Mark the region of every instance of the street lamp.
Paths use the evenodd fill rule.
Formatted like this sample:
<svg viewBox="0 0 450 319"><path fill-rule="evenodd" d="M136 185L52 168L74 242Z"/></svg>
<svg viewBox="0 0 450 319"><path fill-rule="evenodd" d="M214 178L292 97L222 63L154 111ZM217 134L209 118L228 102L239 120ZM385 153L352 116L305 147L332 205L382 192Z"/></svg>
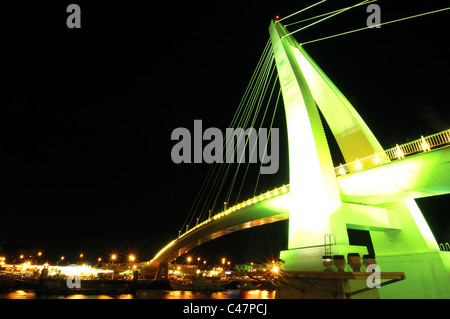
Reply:
<svg viewBox="0 0 450 319"><path fill-rule="evenodd" d="M275 278L277 278L279 273L279 267L275 265L276 266L273 266L272 270L272 274L273 274Z"/></svg>
<svg viewBox="0 0 450 319"><path fill-rule="evenodd" d="M129 255L129 261L131 262L135 261L135 256L133 255Z"/></svg>
<svg viewBox="0 0 450 319"><path fill-rule="evenodd" d="M59 258L60 259L56 261L56 265L60 265L58 264L63 261L65 258L66 257L62 256Z"/></svg>

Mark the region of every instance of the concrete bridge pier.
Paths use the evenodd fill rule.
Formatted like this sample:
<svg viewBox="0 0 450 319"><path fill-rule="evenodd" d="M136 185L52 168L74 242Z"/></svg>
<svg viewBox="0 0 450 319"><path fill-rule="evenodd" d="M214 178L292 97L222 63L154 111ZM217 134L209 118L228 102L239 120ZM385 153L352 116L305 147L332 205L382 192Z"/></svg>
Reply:
<svg viewBox="0 0 450 319"><path fill-rule="evenodd" d="M169 264L166 262L161 262L158 267L155 277L155 280L168 280L169 274L168 275L169 268Z"/></svg>

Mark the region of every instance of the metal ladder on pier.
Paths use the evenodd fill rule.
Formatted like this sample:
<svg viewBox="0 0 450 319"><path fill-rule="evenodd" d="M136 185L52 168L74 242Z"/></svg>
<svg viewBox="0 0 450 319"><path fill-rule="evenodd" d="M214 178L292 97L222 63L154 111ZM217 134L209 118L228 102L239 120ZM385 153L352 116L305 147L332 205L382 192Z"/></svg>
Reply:
<svg viewBox="0 0 450 319"><path fill-rule="evenodd" d="M324 255L327 256L332 256L332 245L336 245L336 241L335 237L333 233L329 233L331 234L326 234L324 237Z"/></svg>

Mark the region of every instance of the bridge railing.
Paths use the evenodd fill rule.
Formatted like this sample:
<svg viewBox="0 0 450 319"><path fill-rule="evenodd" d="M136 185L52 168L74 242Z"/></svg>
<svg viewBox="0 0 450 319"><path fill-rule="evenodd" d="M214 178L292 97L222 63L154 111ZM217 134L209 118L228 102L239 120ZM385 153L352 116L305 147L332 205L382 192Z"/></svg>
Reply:
<svg viewBox="0 0 450 319"><path fill-rule="evenodd" d="M211 222L215 220L221 219L223 217L238 211L243 208L253 205L257 203L276 196L286 193L290 191L290 185L284 185L282 186L253 197L234 205L229 207L222 211L201 222L199 222L193 227L192 227L183 233L179 235L178 239L186 235L202 226Z"/></svg>
<svg viewBox="0 0 450 319"><path fill-rule="evenodd" d="M356 172L365 169L376 166L396 160L401 159L407 156L429 151L442 146L450 144L450 129L445 131L441 132L425 137L400 145L398 145L383 152L378 153L359 159L358 158L354 161L349 163L343 164L335 168L336 176L344 175L348 173Z"/></svg>

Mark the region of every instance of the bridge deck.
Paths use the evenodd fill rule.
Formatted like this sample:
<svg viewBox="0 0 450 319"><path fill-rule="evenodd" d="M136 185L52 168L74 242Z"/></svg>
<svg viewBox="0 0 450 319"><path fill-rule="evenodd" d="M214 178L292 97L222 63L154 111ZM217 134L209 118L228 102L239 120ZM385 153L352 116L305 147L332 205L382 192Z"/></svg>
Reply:
<svg viewBox="0 0 450 319"><path fill-rule="evenodd" d="M222 216L210 219L211 221L193 229L170 243L159 252L151 261L149 267L154 268L158 266L160 262L168 262L174 259L192 249L204 243L236 231L242 230L288 219L288 208L289 192L281 195L272 197L256 203L242 207L232 213L225 213L217 214Z"/></svg>
<svg viewBox="0 0 450 319"><path fill-rule="evenodd" d="M376 204L400 200L433 196L450 193L450 146L446 146L441 148L377 166L360 171L344 175L338 177L342 201L348 202L370 204Z"/></svg>

